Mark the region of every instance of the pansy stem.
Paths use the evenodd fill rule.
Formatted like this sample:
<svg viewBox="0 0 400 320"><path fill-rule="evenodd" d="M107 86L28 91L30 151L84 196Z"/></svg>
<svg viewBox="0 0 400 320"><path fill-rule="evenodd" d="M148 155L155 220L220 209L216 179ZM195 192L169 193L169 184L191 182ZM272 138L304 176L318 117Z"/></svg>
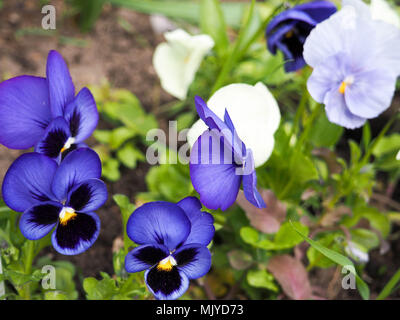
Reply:
<svg viewBox="0 0 400 320"><path fill-rule="evenodd" d="M31 275L32 270L32 266L35 254L35 241L31 240L27 240L28 244L27 252L25 262L25 270L24 270L26 275ZM31 295L30 294L30 282L29 282L27 283L26 283L22 292L24 300L30 300Z"/></svg>

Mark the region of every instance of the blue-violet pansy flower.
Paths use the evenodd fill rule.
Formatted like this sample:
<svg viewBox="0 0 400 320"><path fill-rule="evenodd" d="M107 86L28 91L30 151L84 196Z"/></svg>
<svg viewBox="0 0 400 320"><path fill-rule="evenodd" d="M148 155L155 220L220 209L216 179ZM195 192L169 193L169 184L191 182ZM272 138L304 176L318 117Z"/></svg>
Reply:
<svg viewBox="0 0 400 320"><path fill-rule="evenodd" d="M101 163L97 154L89 148L79 148L69 153L59 166L56 161L42 154L36 153L27 153L19 157L10 167L5 176L2 187L2 192L5 203L14 211L23 212L19 223L22 234L29 240L36 240L45 236L54 229L51 240L54 248L61 254L70 255L79 254L91 247L97 238L100 230L100 220L95 211L101 207L107 199L107 192L106 185L100 180L101 174Z"/></svg>
<svg viewBox="0 0 400 320"><path fill-rule="evenodd" d="M336 8L334 4L328 1L314 1L307 3L298 5L283 12L274 17L267 27L266 31L267 45L270 52L276 54L278 50L283 53L285 60L285 72L292 72L302 68L305 64L303 57L303 45L311 30L319 23L323 21L336 12Z"/></svg>
<svg viewBox="0 0 400 320"><path fill-rule="evenodd" d="M46 78L23 75L5 81L0 84L0 143L11 149L27 149L35 146L35 151L59 160L62 153L65 152L64 156L70 151L79 147L84 146L83 141L89 137L97 126L99 117L95 101L90 91L86 88L81 89L75 97L75 89L67 65L60 54L53 50L48 53L46 73Z"/></svg>
<svg viewBox="0 0 400 320"><path fill-rule="evenodd" d="M187 197L176 203L161 201L147 203L136 209L131 215L127 224L127 233L131 240L140 245L126 255L125 264L126 271L132 273L146 270L145 275L145 281L152 294L158 299L169 300L178 298L185 293L189 286L189 280L203 277L211 268L211 254L207 246L211 241L214 235L213 217L209 213L201 211L202 205L196 197Z"/></svg>
<svg viewBox="0 0 400 320"><path fill-rule="evenodd" d="M190 160L190 172L191 180L195 190L199 193L201 202L208 208L215 210L219 208L224 211L234 203L236 199L241 185L243 185L243 189L246 199L254 205L259 208L265 207L265 204L256 187L257 181L253 154L251 149L247 148L243 141L239 137L233 123L227 110L225 110L224 120L221 120L207 105L199 96L195 96L195 102L196 108L201 120L208 126L208 130L204 131L196 141L191 149Z"/></svg>
<svg viewBox="0 0 400 320"><path fill-rule="evenodd" d="M332 122L349 129L361 127L368 119L375 118L390 106L394 94L397 77L400 73L400 29L391 24L372 18L369 7L360 0L346 0L341 10L320 24L311 32L304 45L304 57L307 64L314 68L307 84L310 94L316 101L324 104L328 119Z"/></svg>

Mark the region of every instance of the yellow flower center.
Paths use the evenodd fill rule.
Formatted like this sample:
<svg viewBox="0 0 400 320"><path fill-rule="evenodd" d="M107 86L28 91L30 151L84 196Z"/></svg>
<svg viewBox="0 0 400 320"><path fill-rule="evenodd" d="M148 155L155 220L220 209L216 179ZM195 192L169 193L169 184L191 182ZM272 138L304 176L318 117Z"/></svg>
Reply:
<svg viewBox="0 0 400 320"><path fill-rule="evenodd" d="M348 86L352 85L354 82L354 78L353 76L349 76L347 77L346 77L339 87L339 92L344 95L346 90Z"/></svg>
<svg viewBox="0 0 400 320"><path fill-rule="evenodd" d="M61 211L59 215L60 224L64 226L66 225L68 221L73 220L77 215L74 209L69 207L64 207Z"/></svg>
<svg viewBox="0 0 400 320"><path fill-rule="evenodd" d="M171 271L173 267L177 265L177 263L175 259L171 256L169 256L167 257L158 263L157 268L158 270L167 271Z"/></svg>
<svg viewBox="0 0 400 320"><path fill-rule="evenodd" d="M61 154L62 153L66 150L67 150L72 146L70 145L74 144L76 139L72 137L69 137L65 144L61 150Z"/></svg>

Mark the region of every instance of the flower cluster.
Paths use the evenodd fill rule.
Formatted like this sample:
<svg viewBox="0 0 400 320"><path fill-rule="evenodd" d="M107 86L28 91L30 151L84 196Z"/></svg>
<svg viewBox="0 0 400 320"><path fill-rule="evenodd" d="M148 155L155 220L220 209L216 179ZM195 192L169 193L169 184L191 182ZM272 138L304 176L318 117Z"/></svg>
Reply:
<svg viewBox="0 0 400 320"><path fill-rule="evenodd" d="M3 181L2 192L5 202L11 209L23 213L20 220L20 228L23 235L29 240L37 240L45 236L53 230L52 243L55 250L62 254L71 255L82 253L94 243L100 231L100 219L94 211L100 208L107 199L107 188L101 180L101 163L97 154L83 143L92 133L97 125L99 116L94 98L88 89L84 87L75 97L75 89L66 63L58 52L50 51L47 62L46 78L30 76L21 76L7 80L0 84L0 143L11 149L25 149L34 147L35 152L23 154L10 166Z"/></svg>

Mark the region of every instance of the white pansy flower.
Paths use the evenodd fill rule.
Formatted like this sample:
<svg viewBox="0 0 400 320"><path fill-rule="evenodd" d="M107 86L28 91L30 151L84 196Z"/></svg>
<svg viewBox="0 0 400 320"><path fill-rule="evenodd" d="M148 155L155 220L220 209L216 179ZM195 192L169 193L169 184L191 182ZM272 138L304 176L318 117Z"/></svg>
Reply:
<svg viewBox="0 0 400 320"><path fill-rule="evenodd" d="M206 104L219 118L224 119L225 108L227 110L234 125L240 139L245 143L246 147L252 150L256 167L263 165L271 155L274 145L274 134L280 125L281 115L277 102L268 89L263 83L259 82L254 86L241 83L228 85L216 91ZM188 141L191 147L200 135L208 128L204 122L200 119L190 129L187 136Z"/></svg>
<svg viewBox="0 0 400 320"><path fill-rule="evenodd" d="M384 0L371 0L370 11L371 9L372 18L376 20L380 20L393 25L400 28L400 18L397 12Z"/></svg>
<svg viewBox="0 0 400 320"><path fill-rule="evenodd" d="M396 160L400 160L400 149L396 156Z"/></svg>
<svg viewBox="0 0 400 320"><path fill-rule="evenodd" d="M198 35L192 36L182 29L178 29L171 32L164 33L164 36L167 41L158 45L155 50L153 57L153 64L157 74L160 78L163 89L175 97L181 100L185 99L189 88L204 57L211 49L214 45L213 39L207 35Z"/></svg>

